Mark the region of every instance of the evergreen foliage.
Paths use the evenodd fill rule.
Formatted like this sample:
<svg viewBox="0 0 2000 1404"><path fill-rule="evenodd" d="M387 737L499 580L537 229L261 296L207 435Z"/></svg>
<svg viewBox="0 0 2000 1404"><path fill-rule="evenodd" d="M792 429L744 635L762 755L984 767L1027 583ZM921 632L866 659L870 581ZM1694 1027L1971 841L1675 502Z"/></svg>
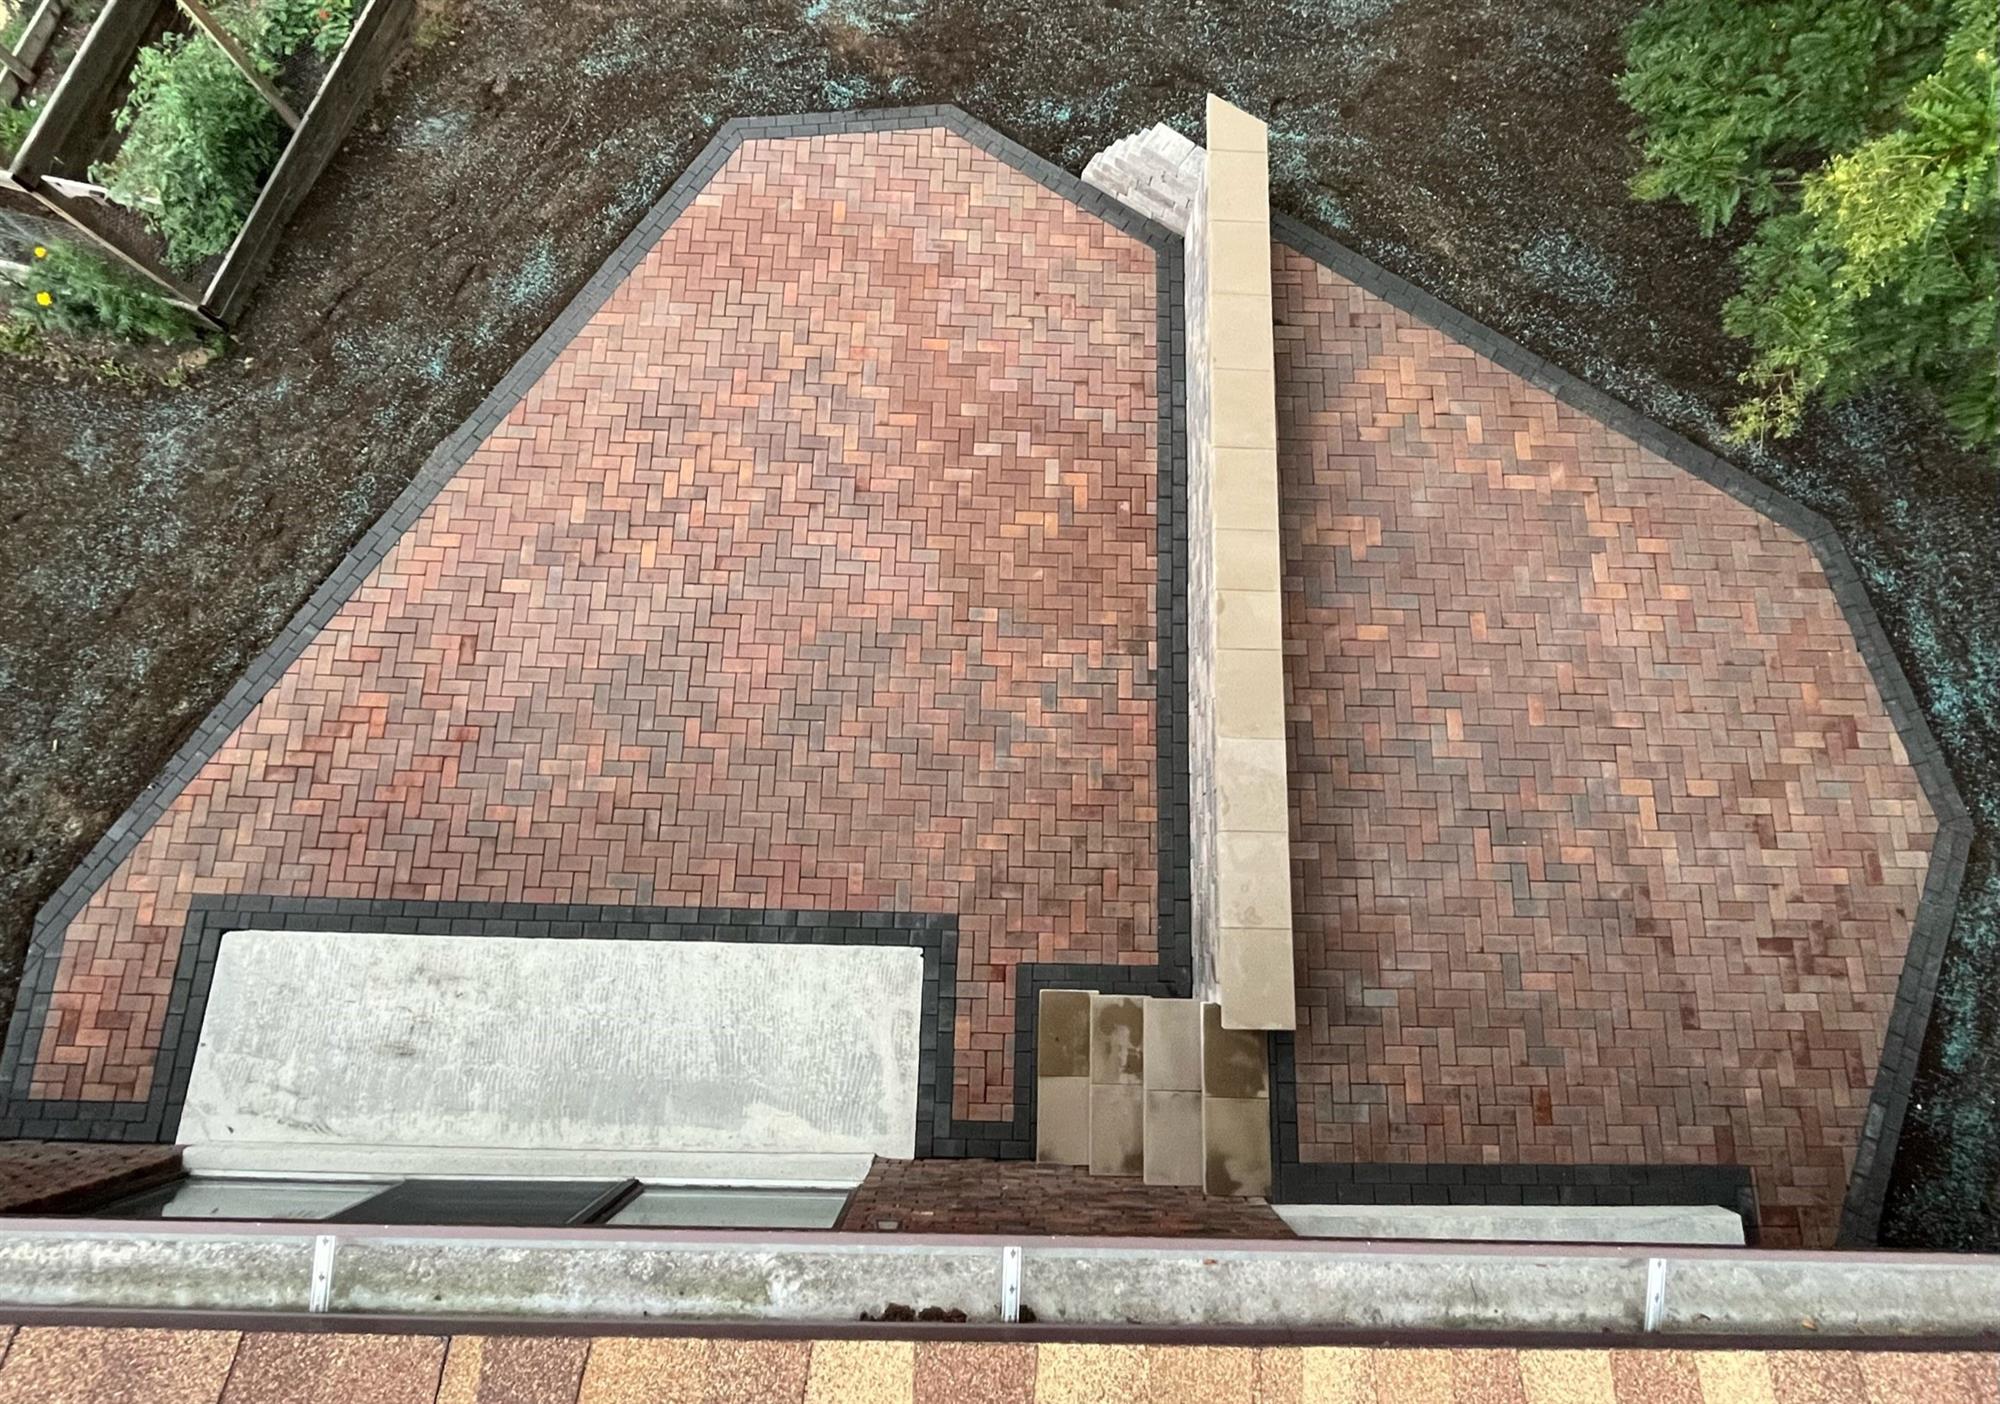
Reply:
<svg viewBox="0 0 2000 1404"><path fill-rule="evenodd" d="M1967 441L1990 444L2000 432L2000 250L2000 197L1996 197L1996 64L2000 19L1989 0L1661 0L1632 25L1621 95L1643 120L1645 165L1632 187L1639 198L1683 200L1712 235L1745 213L1757 223L1737 256L1744 282L1723 310L1725 328L1750 343L1754 359L1742 378L1752 393L1733 413L1732 431L1744 440L1793 433L1813 399L1838 400L1886 373L1928 392Z"/></svg>

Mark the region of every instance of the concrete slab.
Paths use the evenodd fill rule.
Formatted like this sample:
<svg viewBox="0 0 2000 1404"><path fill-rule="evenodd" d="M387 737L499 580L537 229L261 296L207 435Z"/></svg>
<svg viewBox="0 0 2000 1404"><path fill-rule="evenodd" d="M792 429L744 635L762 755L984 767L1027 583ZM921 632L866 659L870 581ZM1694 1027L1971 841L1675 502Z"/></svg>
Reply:
<svg viewBox="0 0 2000 1404"><path fill-rule="evenodd" d="M1092 992L1080 990L1051 990L1042 990L1039 995L1037 1026L1037 1076L1043 1078L1088 1077L1090 1072L1090 1033Z"/></svg>
<svg viewBox="0 0 2000 1404"><path fill-rule="evenodd" d="M1719 1206L1535 1207L1289 1204L1272 1206L1295 1231L1305 1237L1742 1246L1745 1241L1741 1216Z"/></svg>
<svg viewBox="0 0 2000 1404"><path fill-rule="evenodd" d="M1244 1195L1263 1196L1269 1193L1272 1175L1270 1147L1270 1102L1268 1098L1229 1098L1205 1096L1201 1100L1203 1150L1205 1159L1204 1187L1210 1195Z"/></svg>
<svg viewBox="0 0 2000 1404"><path fill-rule="evenodd" d="M1204 1178L1204 1153L1201 1093L1197 1091L1146 1091L1145 1095L1143 1175L1147 1185L1201 1186Z"/></svg>
<svg viewBox="0 0 2000 1404"><path fill-rule="evenodd" d="M324 1166L321 1149L348 1146L537 1154L539 1173L564 1173L569 1152L596 1174L614 1152L736 1157L739 1173L757 1178L783 1157L862 1153L909 1157L914 1149L923 965L915 949L777 944L568 940L246 931L224 936L178 1138L196 1148L299 1147L305 1164Z"/></svg>
<svg viewBox="0 0 2000 1404"><path fill-rule="evenodd" d="M1089 1169L1094 1175L1135 1176L1143 1174L1145 1110L1143 1089L1137 1085L1094 1085L1090 1089L1090 1150Z"/></svg>
<svg viewBox="0 0 2000 1404"><path fill-rule="evenodd" d="M1202 1067L1200 1006L1191 1000L1147 998L1143 1007L1143 1084L1149 1092L1172 1091L1200 1092Z"/></svg>
<svg viewBox="0 0 2000 1404"><path fill-rule="evenodd" d="M1089 1165L1091 1150L1090 1080L1086 1077L1050 1077L1038 1079L1036 1116L1037 1160L1043 1164Z"/></svg>
<svg viewBox="0 0 2000 1404"><path fill-rule="evenodd" d="M1143 1082L1144 1046L1144 997L1094 994L1091 999L1090 1077L1093 1085L1139 1085Z"/></svg>
<svg viewBox="0 0 2000 1404"><path fill-rule="evenodd" d="M1102 1240L1024 1244L1021 1301L1046 1326L1256 1326L1382 1330L1519 1332L1638 1333L1645 1319L1649 1282L1662 1289L1661 1332L1803 1344L1848 1335L1895 1339L1997 1338L2000 1259L1973 1255L1773 1254L1752 1250L1608 1248L1298 1242L1227 1246L1201 1241L1168 1247ZM702 1237L643 1228L476 1232L345 1228L331 1259L331 1310L413 1316L612 1317L645 1320L850 1322L893 1301L962 1309L974 1323L999 1320L1004 1240L940 1241L916 1235L847 1237L801 1231ZM123 1225L19 1222L0 1235L0 1302L24 1306L300 1311L307 1301L314 1238L326 1225Z"/></svg>
<svg viewBox="0 0 2000 1404"><path fill-rule="evenodd" d="M751 1162L740 1152L565 1148L526 1150L463 1146L421 1146L404 1144L313 1144L307 1169L314 1175L370 1176L387 1179L410 1175L522 1178L632 1178L661 1183L750 1185L761 1184L853 1186L865 1176L873 1158L869 1152L770 1155ZM187 1147L182 1162L191 1175L228 1174L294 1175L300 1172L299 1143L232 1141Z"/></svg>

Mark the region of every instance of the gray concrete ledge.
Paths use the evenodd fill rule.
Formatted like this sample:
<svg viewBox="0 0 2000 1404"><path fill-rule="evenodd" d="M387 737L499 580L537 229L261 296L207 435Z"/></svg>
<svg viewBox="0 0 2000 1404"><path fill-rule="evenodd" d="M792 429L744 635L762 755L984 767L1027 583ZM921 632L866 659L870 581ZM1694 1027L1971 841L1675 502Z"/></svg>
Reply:
<svg viewBox="0 0 2000 1404"><path fill-rule="evenodd" d="M1558 1244L1590 1244L1744 1246L1744 1223L1737 1213L1716 1205L1559 1206L1336 1204L1274 1204L1275 1211L1302 1237L1349 1239L1397 1239Z"/></svg>
<svg viewBox="0 0 2000 1404"><path fill-rule="evenodd" d="M0 1308L276 1312L322 1317L644 1320L754 1325L849 1324L892 1303L962 1311L970 1323L1001 1324L1005 1251L1021 1248L1021 1301L1041 1326L1080 1331L1125 1327L1289 1330L1613 1334L1766 1339L2000 1339L2000 1258L1872 1254L1779 1254L1743 1250L1426 1244L1003 1239L594 1230L420 1230L305 1224L126 1226L76 1220L17 1220L0 1227Z"/></svg>

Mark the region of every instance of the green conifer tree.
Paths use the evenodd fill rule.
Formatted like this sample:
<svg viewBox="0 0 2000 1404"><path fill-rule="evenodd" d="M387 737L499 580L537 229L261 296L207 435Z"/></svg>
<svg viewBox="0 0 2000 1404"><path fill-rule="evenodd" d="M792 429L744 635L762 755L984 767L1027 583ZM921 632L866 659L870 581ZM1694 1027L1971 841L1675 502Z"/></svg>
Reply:
<svg viewBox="0 0 2000 1404"><path fill-rule="evenodd" d="M1620 94L1642 119L1646 163L1633 185L1640 199L1678 199L1693 207L1708 235L1745 213L1757 223L1739 254L1743 286L1724 308L1725 328L1750 343L1754 358L1742 378L1751 393L1732 413L1732 430L1743 440L1791 434L1815 397L1835 401L1888 373L1930 395L1965 440L1990 444L2000 432L2000 196L1996 196L1996 56L2000 27L1993 0L1660 0L1632 25Z"/></svg>

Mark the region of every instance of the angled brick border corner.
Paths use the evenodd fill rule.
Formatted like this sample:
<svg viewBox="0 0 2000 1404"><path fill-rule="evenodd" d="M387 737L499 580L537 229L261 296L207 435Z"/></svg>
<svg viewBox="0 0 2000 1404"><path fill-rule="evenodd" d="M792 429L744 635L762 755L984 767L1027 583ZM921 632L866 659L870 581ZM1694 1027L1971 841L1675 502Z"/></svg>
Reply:
<svg viewBox="0 0 2000 1404"><path fill-rule="evenodd" d="M746 141L932 128L949 131L1153 250L1156 258L1158 551L1156 699L1159 848L1158 964L1102 967L1044 963L1017 966L1016 1101L1011 1122L950 1121L953 981L943 987L943 1108L929 1141L932 1155L1031 1158L1033 1150L1033 988L1062 984L1186 996L1190 979L1188 859L1185 383L1181 240L1172 233L955 108L937 105L863 112L739 118L728 121L470 416L431 453L421 470L39 911L0 1063L0 1136L149 1142L171 1133L198 1035L208 972L199 955L221 930L211 925L214 911L252 914L244 898L201 897L190 916L163 1031L157 1075L146 1101L56 1101L27 1096L69 923L465 463ZM381 908L408 908L411 919L431 921L579 921L672 925L669 909L650 909L652 917L598 907L588 916L507 915L475 918L418 903L327 903L311 908L326 918L382 921ZM731 930L784 931L809 914L745 911ZM956 922L951 920L948 953L956 969ZM255 910L258 921L284 913ZM800 939L751 935L724 939Z"/></svg>
<svg viewBox="0 0 2000 1404"><path fill-rule="evenodd" d="M1971 841L1973 827L1943 755L1869 599L1859 572L1831 524L1813 511L1404 280L1294 219L1273 215L1274 238L1432 327L1802 537L1818 559L1938 822L1937 833L1867 1112L1851 1169L1838 1240L1845 1247L1875 1243L1895 1154L1910 1100ZM1366 1185L1424 1181L1423 1170L1449 1184L1472 1183L1500 1167L1338 1166L1298 1161L1296 1076L1290 1037L1272 1039L1273 1083L1286 1089L1273 1133L1280 1199L1368 1193ZM1571 1194L1591 1194L1591 1185L1656 1180L1683 1167L1511 1167L1552 1177L1548 1182ZM1693 1187L1697 1202L1730 1203L1730 1184L1702 1179ZM1719 1172L1747 1178L1747 1172L1726 1167ZM1580 1198L1560 1202L1631 1202Z"/></svg>

